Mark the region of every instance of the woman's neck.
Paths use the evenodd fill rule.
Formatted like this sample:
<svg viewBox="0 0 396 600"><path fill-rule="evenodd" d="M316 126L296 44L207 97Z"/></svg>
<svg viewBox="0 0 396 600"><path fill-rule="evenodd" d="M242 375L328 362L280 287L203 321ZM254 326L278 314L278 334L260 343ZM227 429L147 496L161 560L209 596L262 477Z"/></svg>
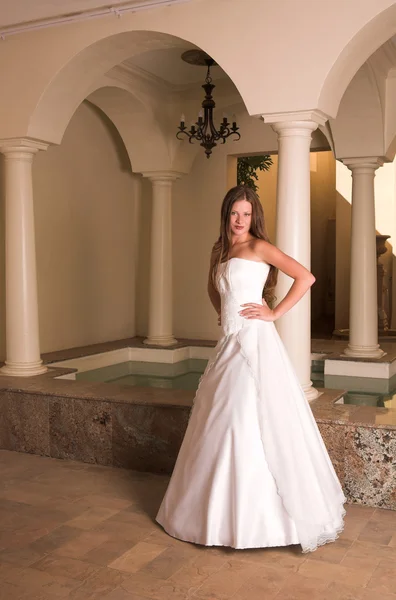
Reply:
<svg viewBox="0 0 396 600"><path fill-rule="evenodd" d="M233 247L236 245L241 245L251 241L253 238L253 236L249 235L248 237L240 241L238 239L232 238L231 241L231 246Z"/></svg>

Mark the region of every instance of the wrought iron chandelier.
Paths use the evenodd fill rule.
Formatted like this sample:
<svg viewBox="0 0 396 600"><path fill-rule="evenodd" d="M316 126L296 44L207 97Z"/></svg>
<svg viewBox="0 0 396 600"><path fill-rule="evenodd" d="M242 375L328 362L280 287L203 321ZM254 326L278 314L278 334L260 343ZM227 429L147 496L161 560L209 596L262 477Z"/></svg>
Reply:
<svg viewBox="0 0 396 600"><path fill-rule="evenodd" d="M199 144L205 149L205 153L208 159L214 147L220 142L224 144L227 138L231 136L237 137L234 141L238 141L241 136L235 118L233 118L232 126L228 121L228 117L224 115L218 131L213 121L213 112L215 105L212 94L215 87L210 74L210 68L216 65L215 61L202 51L198 50L190 50L183 53L182 58L187 63L197 65L207 65L207 73L205 82L202 86L205 91L205 97L202 103L202 110L200 110L197 121L192 123L189 132L185 124L185 116L182 114L180 123L176 137L181 140L186 135L191 144L194 140L201 142Z"/></svg>

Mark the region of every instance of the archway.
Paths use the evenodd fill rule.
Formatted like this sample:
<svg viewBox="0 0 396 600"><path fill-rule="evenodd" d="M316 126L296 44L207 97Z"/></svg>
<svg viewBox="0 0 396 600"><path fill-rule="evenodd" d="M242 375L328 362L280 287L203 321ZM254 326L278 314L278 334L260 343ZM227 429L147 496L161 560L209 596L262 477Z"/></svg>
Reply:
<svg viewBox="0 0 396 600"><path fill-rule="evenodd" d="M343 49L330 70L323 84L318 101L318 106L324 113L336 117L341 100L350 82L361 67L373 53L396 33L396 3L393 4L378 14L356 33L350 41Z"/></svg>

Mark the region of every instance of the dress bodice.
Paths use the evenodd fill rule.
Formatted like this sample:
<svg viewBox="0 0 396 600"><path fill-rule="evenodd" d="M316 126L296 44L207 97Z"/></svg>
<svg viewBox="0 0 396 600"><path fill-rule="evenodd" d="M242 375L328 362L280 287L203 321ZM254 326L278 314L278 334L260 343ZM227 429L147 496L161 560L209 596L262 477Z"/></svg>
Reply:
<svg viewBox="0 0 396 600"><path fill-rule="evenodd" d="M218 282L218 288L221 299L221 320L223 332L226 335L237 332L248 323L252 323L252 321L240 316L239 313L242 309L241 305L250 302L260 304L262 303L262 291L270 269L270 267L267 263L234 257L223 263L220 266Z"/></svg>

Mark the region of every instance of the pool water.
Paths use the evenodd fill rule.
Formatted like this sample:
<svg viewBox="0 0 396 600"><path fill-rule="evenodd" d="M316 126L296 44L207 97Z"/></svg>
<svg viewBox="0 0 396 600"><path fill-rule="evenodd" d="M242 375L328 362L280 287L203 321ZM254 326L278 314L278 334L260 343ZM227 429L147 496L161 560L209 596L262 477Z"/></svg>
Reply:
<svg viewBox="0 0 396 600"><path fill-rule="evenodd" d="M358 377L327 375L313 370L311 377L314 386L330 389L348 390L337 403L364 406L369 406L381 408L396 409L396 378L395 376L390 379L381 379Z"/></svg>
<svg viewBox="0 0 396 600"><path fill-rule="evenodd" d="M116 383L122 385L171 389L196 390L198 386L199 380L203 373L207 363L207 359L189 359L173 363L161 363L137 361L129 361L88 371L78 372L75 380L82 381Z"/></svg>
<svg viewBox="0 0 396 600"><path fill-rule="evenodd" d="M196 390L207 363L207 359L189 359L173 363L165 363L141 361L130 361L86 371L76 372L76 380L82 381L116 383L121 385L169 389ZM315 387L325 387L331 389L348 390L339 403L390 408L396 408L396 376L390 380L334 376L325 376L323 370L323 361L313 360L311 378Z"/></svg>

